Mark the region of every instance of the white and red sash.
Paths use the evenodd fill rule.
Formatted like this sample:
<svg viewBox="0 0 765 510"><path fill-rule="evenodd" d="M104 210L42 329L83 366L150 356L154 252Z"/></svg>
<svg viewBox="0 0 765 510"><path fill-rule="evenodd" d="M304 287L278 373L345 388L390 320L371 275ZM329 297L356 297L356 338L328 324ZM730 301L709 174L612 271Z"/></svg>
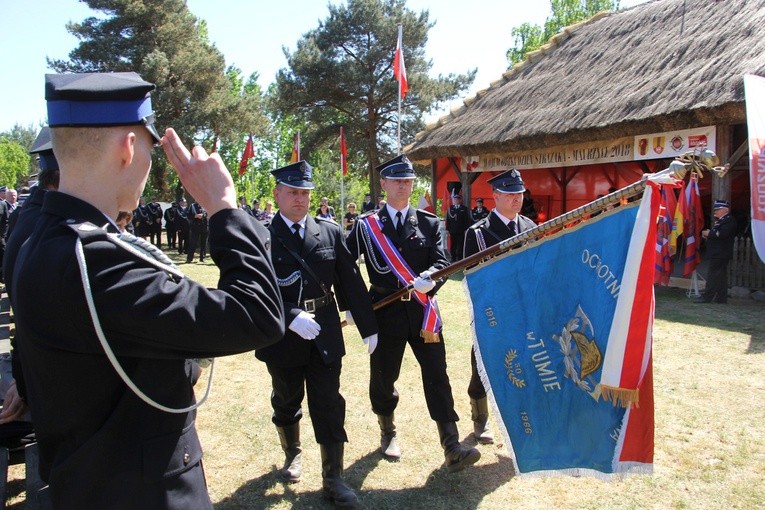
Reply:
<svg viewBox="0 0 765 510"><path fill-rule="evenodd" d="M390 240L382 231L382 226L377 216L373 214L361 219L362 223L366 226L372 240L388 266L396 276L403 286L407 286L415 279L416 275L404 260L397 248L392 244ZM439 315L435 297L412 290L412 294L424 309L424 316L420 336L428 343L438 343L440 339L439 333L442 327L442 322Z"/></svg>

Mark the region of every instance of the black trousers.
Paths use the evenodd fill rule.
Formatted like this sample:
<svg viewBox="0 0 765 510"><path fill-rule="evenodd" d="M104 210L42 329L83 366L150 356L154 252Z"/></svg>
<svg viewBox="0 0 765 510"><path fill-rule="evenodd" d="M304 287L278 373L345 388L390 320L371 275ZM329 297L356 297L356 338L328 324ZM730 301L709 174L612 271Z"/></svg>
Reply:
<svg viewBox="0 0 765 510"><path fill-rule="evenodd" d="M714 301L720 303L727 303L727 297L728 286L727 269L729 259L713 258L709 260L709 266L705 291L702 298L707 301Z"/></svg>
<svg viewBox="0 0 765 510"><path fill-rule="evenodd" d="M182 227L177 229L178 239L178 253L180 254L184 253L187 249L189 232L189 227Z"/></svg>
<svg viewBox="0 0 765 510"><path fill-rule="evenodd" d="M376 349L370 357L370 380L369 391L372 407L375 414L386 416L392 415L397 406L400 397L394 385L399 378L404 351L408 343L420 366L424 394L430 417L436 422L453 422L459 419L454 409L454 401L446 367L445 345L441 334L439 343L425 343L420 334L423 315L423 309L419 303L413 300L409 302L396 302L377 311L376 316L380 330Z"/></svg>
<svg viewBox="0 0 765 510"><path fill-rule="evenodd" d="M460 233L450 233L450 254L452 262L460 260L463 258L464 241L465 237L465 233L464 231Z"/></svg>
<svg viewBox="0 0 765 510"><path fill-rule="evenodd" d="M193 261L195 252L199 247L200 260L204 260L206 256L207 236L207 229L203 228L199 229L190 227L188 241L186 245L187 262Z"/></svg>
<svg viewBox="0 0 765 510"><path fill-rule="evenodd" d="M162 241L162 227L161 223L153 222L150 227L150 242L157 247L161 249Z"/></svg>
<svg viewBox="0 0 765 510"><path fill-rule="evenodd" d="M176 247L177 231L174 225L172 226L166 226L166 233L168 248L171 249L177 248Z"/></svg>
<svg viewBox="0 0 765 510"><path fill-rule="evenodd" d="M274 411L272 421L278 427L293 425L302 418L302 402L307 391L307 401L316 440L320 444L329 444L347 442L347 436L344 426L346 407L345 400L340 393L340 377L342 366L341 358L330 364L324 363L314 343L308 364L295 367L279 367L267 362L267 367L272 379L272 390L271 403Z"/></svg>
<svg viewBox="0 0 765 510"><path fill-rule="evenodd" d="M478 400L485 398L487 394L477 370L477 363L475 353L475 346L471 350L471 378L468 387L468 394L471 399Z"/></svg>

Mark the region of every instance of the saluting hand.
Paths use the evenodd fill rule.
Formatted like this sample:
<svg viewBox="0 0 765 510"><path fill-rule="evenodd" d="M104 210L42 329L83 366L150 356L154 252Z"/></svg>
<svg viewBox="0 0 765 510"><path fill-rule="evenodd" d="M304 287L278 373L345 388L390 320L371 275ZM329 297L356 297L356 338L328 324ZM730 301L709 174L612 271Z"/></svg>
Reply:
<svg viewBox="0 0 765 510"><path fill-rule="evenodd" d="M234 185L230 173L217 152L208 155L202 146L196 146L189 152L173 129L168 128L161 140L163 148L170 162L176 170L183 186L198 202L212 216L221 209L236 209L236 195Z"/></svg>

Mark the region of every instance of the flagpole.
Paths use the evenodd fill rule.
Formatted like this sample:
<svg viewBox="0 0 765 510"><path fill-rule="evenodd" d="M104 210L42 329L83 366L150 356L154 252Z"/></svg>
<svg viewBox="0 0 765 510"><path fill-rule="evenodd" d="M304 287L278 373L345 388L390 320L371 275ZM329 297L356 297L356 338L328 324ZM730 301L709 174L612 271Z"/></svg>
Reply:
<svg viewBox="0 0 765 510"><path fill-rule="evenodd" d="M442 281L451 275L504 253L552 232L563 228L571 222L578 221L595 212L601 211L609 206L618 204L624 199L628 199L643 193L649 179L656 179L667 178L682 179L688 170L698 171L707 170L720 175L717 167L712 168L720 162L716 155L711 151L705 149L703 154L698 154L690 152L671 162L668 168L653 174L646 174L642 180L632 184L577 208L528 230L502 241L475 254L458 261L432 273L429 277L434 281ZM373 309L377 310L397 301L405 295L413 291L413 285L411 284L374 303Z"/></svg>
<svg viewBox="0 0 765 510"><path fill-rule="evenodd" d="M401 103L402 81L399 76L398 83L398 92L397 96L398 102L398 115L397 138L397 155L401 155ZM398 26L398 47L402 54L401 58L403 59L402 31L402 26L400 23Z"/></svg>

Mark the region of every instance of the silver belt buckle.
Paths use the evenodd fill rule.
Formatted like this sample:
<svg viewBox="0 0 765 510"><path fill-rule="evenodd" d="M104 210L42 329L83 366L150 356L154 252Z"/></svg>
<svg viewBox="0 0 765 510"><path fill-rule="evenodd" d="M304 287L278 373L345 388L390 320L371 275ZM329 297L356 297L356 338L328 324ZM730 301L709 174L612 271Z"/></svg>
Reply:
<svg viewBox="0 0 765 510"><path fill-rule="evenodd" d="M315 312L316 309L315 304L315 299L304 300L304 307L305 311L310 313Z"/></svg>
<svg viewBox="0 0 765 510"><path fill-rule="evenodd" d="M412 291L408 291L408 292L401 296L400 300L406 302L411 301L411 295Z"/></svg>

